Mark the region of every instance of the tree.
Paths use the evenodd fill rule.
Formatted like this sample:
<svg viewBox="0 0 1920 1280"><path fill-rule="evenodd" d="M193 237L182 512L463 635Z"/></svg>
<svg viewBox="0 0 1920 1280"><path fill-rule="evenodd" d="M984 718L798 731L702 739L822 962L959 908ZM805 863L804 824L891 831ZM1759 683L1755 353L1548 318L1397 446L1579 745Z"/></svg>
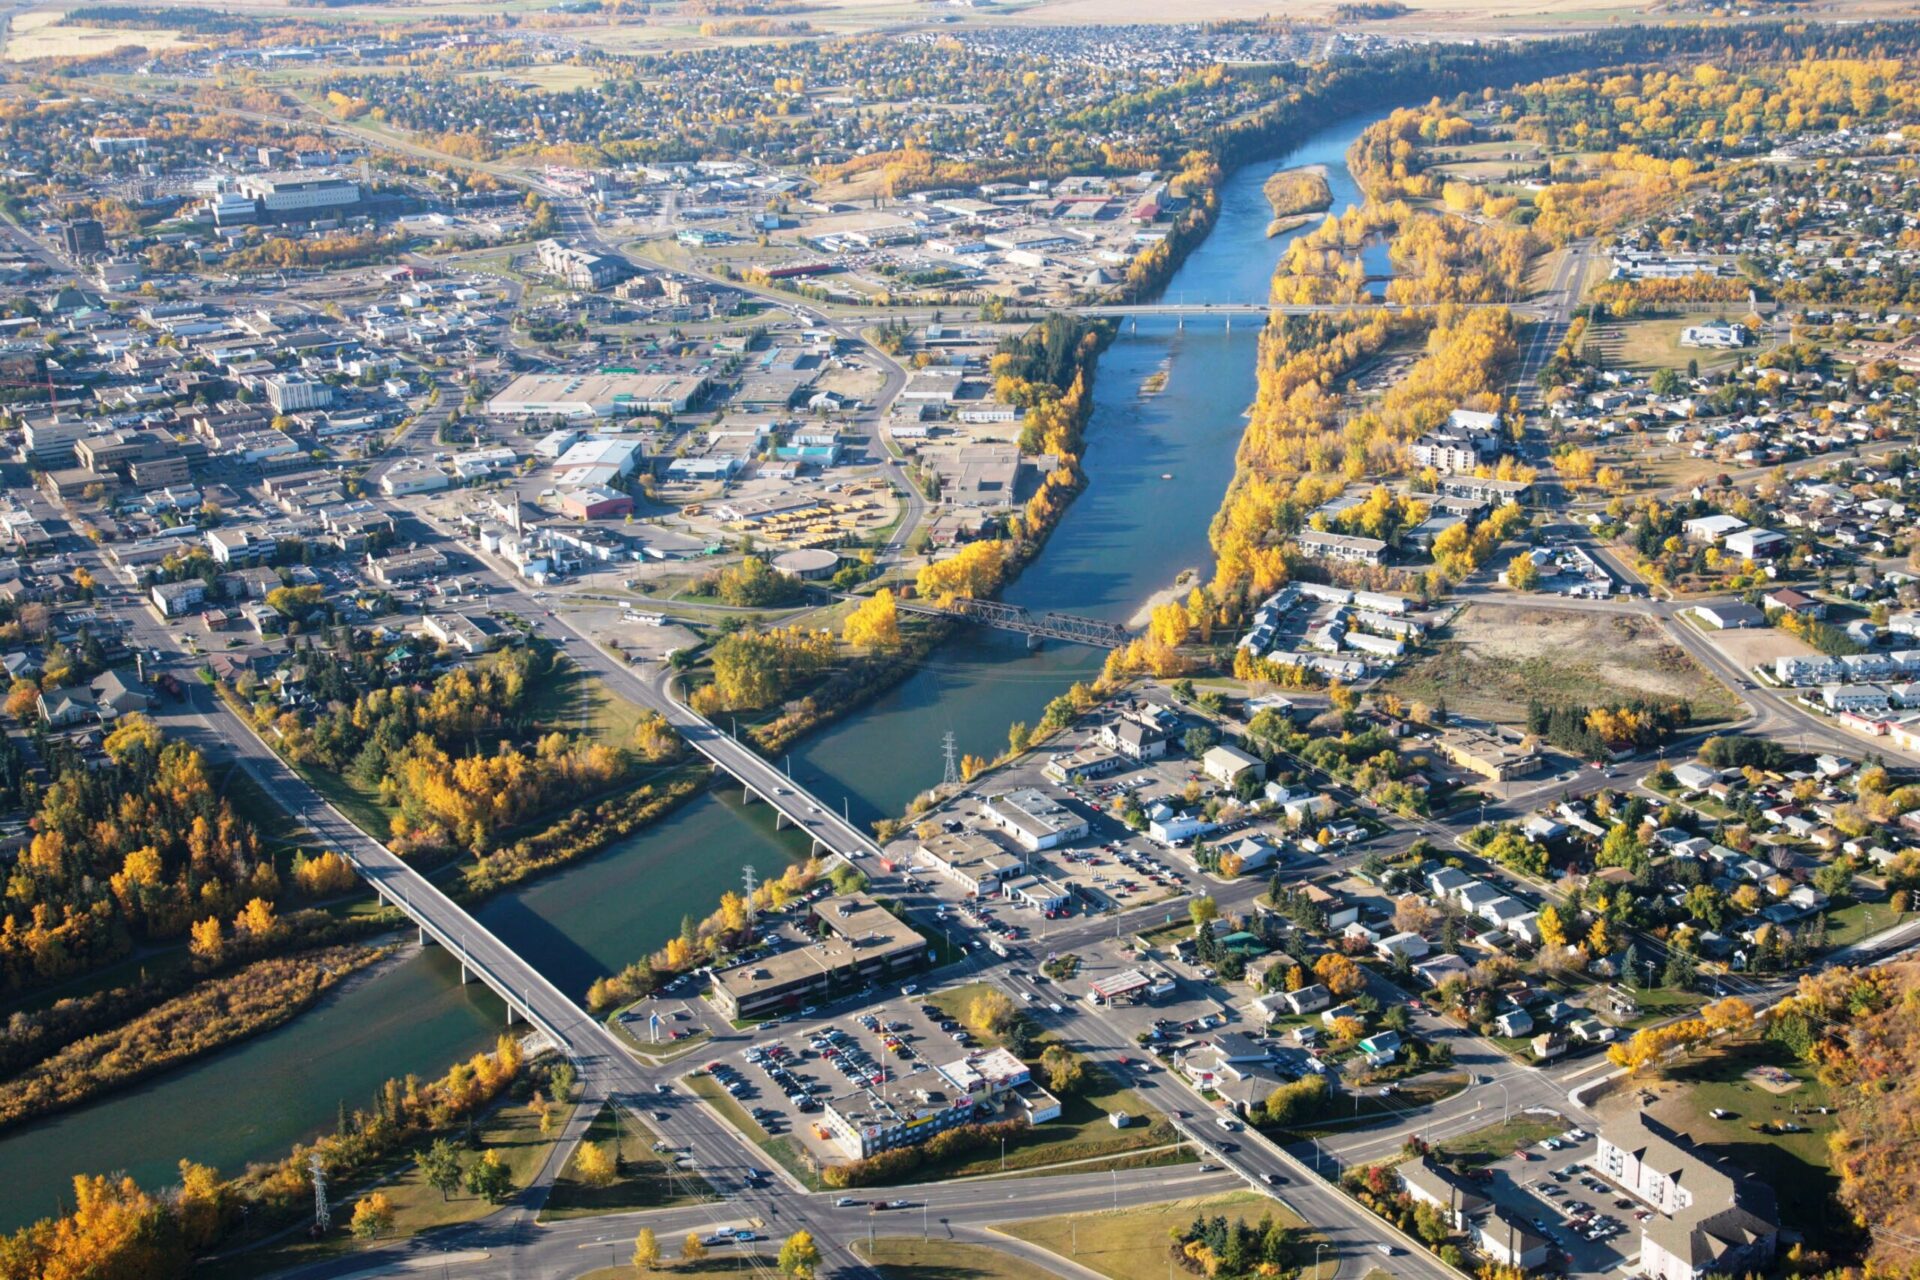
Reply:
<svg viewBox="0 0 1920 1280"><path fill-rule="evenodd" d="M511 1171L495 1149L487 1149L467 1172L467 1187L470 1192L494 1203L505 1197L512 1190L512 1178Z"/></svg>
<svg viewBox="0 0 1920 1280"><path fill-rule="evenodd" d="M1514 557L1509 563L1507 571L1507 583L1512 589L1520 591L1534 591L1540 582L1540 571L1531 552L1522 552Z"/></svg>
<svg viewBox="0 0 1920 1280"><path fill-rule="evenodd" d="M684 1237L681 1248L681 1261L686 1262L697 1262L707 1257L707 1249L696 1232L690 1231Z"/></svg>
<svg viewBox="0 0 1920 1280"><path fill-rule="evenodd" d="M630 1263L634 1269L644 1272L650 1272L658 1267L662 1256L661 1249L653 1229L649 1227L642 1227L636 1237Z"/></svg>
<svg viewBox="0 0 1920 1280"><path fill-rule="evenodd" d="M353 1235L360 1239L374 1239L384 1234L392 1228L394 1216L393 1208L388 1198L384 1193L376 1191L358 1200L353 1213L350 1228Z"/></svg>
<svg viewBox="0 0 1920 1280"><path fill-rule="evenodd" d="M1537 922L1543 945L1552 948L1563 947L1566 943L1566 931L1559 912L1555 906L1550 904L1543 907L1538 914Z"/></svg>
<svg viewBox="0 0 1920 1280"><path fill-rule="evenodd" d="M575 1155L575 1172L586 1186L599 1188L608 1186L614 1181L616 1174L615 1158L610 1143L582 1142Z"/></svg>
<svg viewBox="0 0 1920 1280"><path fill-rule="evenodd" d="M1348 957L1332 952L1320 956L1314 965L1315 975L1335 997L1344 997L1359 993L1366 985L1365 976L1357 964Z"/></svg>
<svg viewBox="0 0 1920 1280"><path fill-rule="evenodd" d="M1062 1044L1050 1043L1041 1055L1040 1066L1047 1072L1049 1089L1057 1095L1077 1094L1086 1084L1087 1071L1083 1062Z"/></svg>
<svg viewBox="0 0 1920 1280"><path fill-rule="evenodd" d="M1019 1017L1019 1008L1010 997L994 988L973 997L969 1004L965 1021L970 1029L981 1035L996 1038L1001 1038Z"/></svg>
<svg viewBox="0 0 1920 1280"><path fill-rule="evenodd" d="M847 643L875 650L891 649L897 647L901 641L895 598L891 590L883 588L859 605L847 618L843 626L843 637Z"/></svg>
<svg viewBox="0 0 1920 1280"><path fill-rule="evenodd" d="M1190 729L1183 735L1182 744L1187 754L1193 758L1199 758L1220 741L1220 733L1210 725L1200 725Z"/></svg>
<svg viewBox="0 0 1920 1280"><path fill-rule="evenodd" d="M1218 904L1212 896L1201 895L1189 901L1189 915L1197 932L1217 918L1219 914Z"/></svg>
<svg viewBox="0 0 1920 1280"><path fill-rule="evenodd" d="M461 1185L463 1173L457 1149L450 1140L443 1138L436 1140L415 1158L424 1178L429 1185L441 1191L444 1202Z"/></svg>
<svg viewBox="0 0 1920 1280"><path fill-rule="evenodd" d="M799 1280L812 1280L821 1261L820 1252L809 1232L802 1230L794 1233L783 1243L777 1259L778 1269L784 1274L792 1276Z"/></svg>

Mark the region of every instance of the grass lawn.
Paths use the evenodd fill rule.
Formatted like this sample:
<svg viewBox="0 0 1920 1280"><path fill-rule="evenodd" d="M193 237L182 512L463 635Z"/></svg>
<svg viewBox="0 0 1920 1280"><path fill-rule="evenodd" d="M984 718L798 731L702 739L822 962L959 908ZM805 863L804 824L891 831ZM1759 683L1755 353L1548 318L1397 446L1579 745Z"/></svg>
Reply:
<svg viewBox="0 0 1920 1280"><path fill-rule="evenodd" d="M1334 1111L1307 1124L1283 1131L1295 1137L1318 1137L1336 1134L1356 1122L1384 1115L1402 1115L1434 1105L1463 1091L1467 1087L1468 1077L1460 1072L1442 1075L1401 1084L1394 1093L1381 1097L1375 1089L1357 1096L1355 1105L1348 1106L1336 1105Z"/></svg>
<svg viewBox="0 0 1920 1280"><path fill-rule="evenodd" d="M196 1269L196 1275L218 1280L241 1280L338 1256L361 1247L347 1232L355 1201L375 1188L385 1193L394 1208L394 1230L375 1245L436 1228L483 1218L501 1207L461 1190L446 1198L426 1183L410 1153L390 1167L391 1179L333 1188L334 1231L323 1240L309 1240L300 1232L266 1247L234 1255ZM511 1171L515 1191L527 1186L547 1159L555 1140L541 1135L538 1118L523 1104L510 1099L497 1106L478 1127L478 1148L497 1150ZM468 1165L478 1158L478 1151L462 1156Z"/></svg>
<svg viewBox="0 0 1920 1280"><path fill-rule="evenodd" d="M1284 1225L1304 1231L1306 1224L1268 1197L1248 1190L1168 1202L1117 1211L1105 1211L1017 1222L997 1228L1004 1233L1037 1245L1115 1280L1162 1280L1166 1273L1170 1229L1189 1227L1197 1216L1223 1216L1232 1221L1255 1223L1268 1214ZM1319 1279L1333 1275L1336 1259L1325 1259ZM1312 1242L1304 1247L1303 1277L1312 1263Z"/></svg>
<svg viewBox="0 0 1920 1280"><path fill-rule="evenodd" d="M1636 990L1634 994L1640 1012L1624 1025L1637 1029L1689 1014L1703 1005L1708 997L1697 992L1665 987Z"/></svg>
<svg viewBox="0 0 1920 1280"><path fill-rule="evenodd" d="M1563 1120L1543 1119L1520 1115L1443 1141L1436 1146L1438 1154L1476 1164L1492 1163L1518 1148L1530 1146L1542 1140L1564 1133L1568 1126Z"/></svg>
<svg viewBox="0 0 1920 1280"><path fill-rule="evenodd" d="M1812 1066L1799 1061L1784 1046L1761 1039L1713 1049L1668 1071L1666 1080L1656 1087L1657 1100L1647 1111L1782 1191L1781 1205L1786 1222L1804 1231L1815 1244L1823 1240L1828 1196L1839 1184L1828 1163L1827 1143L1838 1117L1808 1112L1831 1103ZM1744 1077L1749 1070L1763 1066L1784 1069L1800 1086L1779 1095ZM1803 1127L1805 1132L1769 1132L1781 1124ZM1726 1120L1712 1117L1715 1109L1732 1113Z"/></svg>
<svg viewBox="0 0 1920 1280"><path fill-rule="evenodd" d="M1827 917L1829 945L1837 947L1854 944L1900 923L1912 915L1895 912L1887 903L1855 902L1829 913Z"/></svg>
<svg viewBox="0 0 1920 1280"><path fill-rule="evenodd" d="M558 1220L607 1213L667 1207L710 1198L711 1190L698 1174L680 1173L651 1149L658 1136L627 1112L618 1116L618 1136L624 1172L606 1187L592 1187L581 1180L577 1172L578 1148L558 1175L541 1216L543 1220ZM585 1142L610 1143L615 1140L615 1115L611 1106L603 1106L585 1134Z"/></svg>
<svg viewBox="0 0 1920 1280"><path fill-rule="evenodd" d="M554 654L551 670L536 678L529 703L533 717L556 728L572 731L586 729L607 746L624 747L632 744L634 731L644 713L643 708L612 693L603 681L597 680L563 654Z"/></svg>
<svg viewBox="0 0 1920 1280"><path fill-rule="evenodd" d="M823 1186L809 1159L805 1157L798 1143L790 1137L769 1135L711 1075L702 1073L686 1077L684 1083L694 1093L707 1102L730 1124L811 1190L821 1190Z"/></svg>
<svg viewBox="0 0 1920 1280"><path fill-rule="evenodd" d="M871 1247L856 1241L855 1251L889 1280L976 1280L1040 1280L1053 1274L1029 1263L981 1245L954 1241L887 1238L875 1240Z"/></svg>

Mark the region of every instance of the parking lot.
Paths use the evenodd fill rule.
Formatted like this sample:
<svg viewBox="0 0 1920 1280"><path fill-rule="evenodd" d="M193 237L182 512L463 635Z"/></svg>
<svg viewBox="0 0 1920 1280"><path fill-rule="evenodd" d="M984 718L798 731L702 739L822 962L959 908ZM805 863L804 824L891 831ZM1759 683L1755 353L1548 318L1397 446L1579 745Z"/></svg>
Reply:
<svg viewBox="0 0 1920 1280"><path fill-rule="evenodd" d="M950 1062L981 1045L968 1031L918 995L893 999L836 1019L784 1024L746 1048L704 1061L704 1069L771 1137L787 1136L822 1163L842 1163L848 1155L832 1140L819 1116L825 1101L865 1087L902 1106L917 1102L916 1092L945 1093L949 1087L933 1071L934 1064Z"/></svg>
<svg viewBox="0 0 1920 1280"><path fill-rule="evenodd" d="M1543 1139L1484 1167L1491 1175L1483 1189L1503 1208L1532 1225L1560 1251L1555 1264L1570 1274L1598 1274L1614 1272L1638 1258L1640 1230L1646 1207L1600 1177L1587 1164L1597 1148L1592 1135L1575 1128L1558 1137Z"/></svg>

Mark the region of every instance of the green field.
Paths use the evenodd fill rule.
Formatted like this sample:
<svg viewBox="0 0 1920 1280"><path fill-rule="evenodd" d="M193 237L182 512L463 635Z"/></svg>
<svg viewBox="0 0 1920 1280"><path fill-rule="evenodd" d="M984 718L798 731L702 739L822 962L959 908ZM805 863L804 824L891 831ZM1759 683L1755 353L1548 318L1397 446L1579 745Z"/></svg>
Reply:
<svg viewBox="0 0 1920 1280"><path fill-rule="evenodd" d="M462 1190L446 1197L427 1184L410 1154L389 1166L389 1177L369 1177L362 1183L334 1188L334 1232L319 1242L297 1235L263 1248L235 1254L197 1268L195 1274L213 1280L240 1280L325 1260L366 1246L346 1233L354 1202L365 1192L376 1188L388 1197L394 1209L394 1229L373 1246L389 1243L392 1239L486 1217L502 1208ZM481 1150L497 1150L510 1169L515 1190L525 1188L544 1165L557 1139L541 1135L539 1120L526 1105L510 1100L501 1103L476 1127L476 1152L466 1153L462 1160L470 1164Z"/></svg>
<svg viewBox="0 0 1920 1280"><path fill-rule="evenodd" d="M1254 1223L1269 1214L1282 1225L1305 1231L1307 1224L1270 1198L1251 1191L1237 1191L1226 1194L1147 1205L1119 1211L1105 1211L1018 1222L999 1228L1002 1232L1037 1245L1114 1280L1162 1280L1168 1271L1169 1231L1189 1227L1197 1216L1223 1216L1232 1221ZM1310 1276L1312 1243L1305 1245L1306 1265L1299 1271L1304 1280L1328 1280L1338 1268L1338 1259L1323 1259L1318 1276Z"/></svg>
<svg viewBox="0 0 1920 1280"><path fill-rule="evenodd" d="M681 1173L651 1149L657 1136L627 1112L618 1117L618 1137L622 1162L621 1174L608 1186L596 1187L586 1184L577 1173L578 1148L558 1174L541 1216L544 1221L673 1206L710 1198L710 1188L698 1174ZM583 1142L610 1143L616 1139L614 1111L604 1105L587 1130Z"/></svg>
<svg viewBox="0 0 1920 1280"><path fill-rule="evenodd" d="M1761 1040L1712 1049L1670 1070L1649 1113L1780 1190L1784 1220L1805 1232L1814 1244L1824 1241L1829 1196L1839 1185L1829 1165L1827 1144L1838 1117L1810 1112L1831 1102L1812 1065L1798 1061L1783 1045ZM1790 1092L1777 1094L1743 1077L1755 1067L1775 1067L1786 1071L1799 1085ZM1776 1132L1776 1125L1800 1126L1805 1132ZM1715 1109L1732 1113L1726 1120L1713 1117Z"/></svg>
<svg viewBox="0 0 1920 1280"><path fill-rule="evenodd" d="M1567 1130L1565 1121L1539 1119L1522 1115L1447 1139L1435 1146L1437 1154L1475 1164L1491 1163L1519 1148L1530 1146L1546 1138L1557 1136Z"/></svg>
<svg viewBox="0 0 1920 1280"><path fill-rule="evenodd" d="M881 1238L870 1246L857 1242L854 1250L889 1280L1043 1280L1053 1274L1031 1264L985 1246L954 1241L901 1238Z"/></svg>

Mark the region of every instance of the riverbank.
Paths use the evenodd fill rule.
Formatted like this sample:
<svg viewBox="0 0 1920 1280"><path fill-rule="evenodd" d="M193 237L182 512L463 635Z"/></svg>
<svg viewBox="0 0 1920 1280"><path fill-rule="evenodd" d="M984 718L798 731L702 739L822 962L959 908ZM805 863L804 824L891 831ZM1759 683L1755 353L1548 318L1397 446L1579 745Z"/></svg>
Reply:
<svg viewBox="0 0 1920 1280"><path fill-rule="evenodd" d="M118 1028L74 1041L0 1085L0 1131L42 1118L152 1077L286 1023L351 975L393 954L391 947L340 946L258 960L232 974L206 979L182 996L168 1000Z"/></svg>

